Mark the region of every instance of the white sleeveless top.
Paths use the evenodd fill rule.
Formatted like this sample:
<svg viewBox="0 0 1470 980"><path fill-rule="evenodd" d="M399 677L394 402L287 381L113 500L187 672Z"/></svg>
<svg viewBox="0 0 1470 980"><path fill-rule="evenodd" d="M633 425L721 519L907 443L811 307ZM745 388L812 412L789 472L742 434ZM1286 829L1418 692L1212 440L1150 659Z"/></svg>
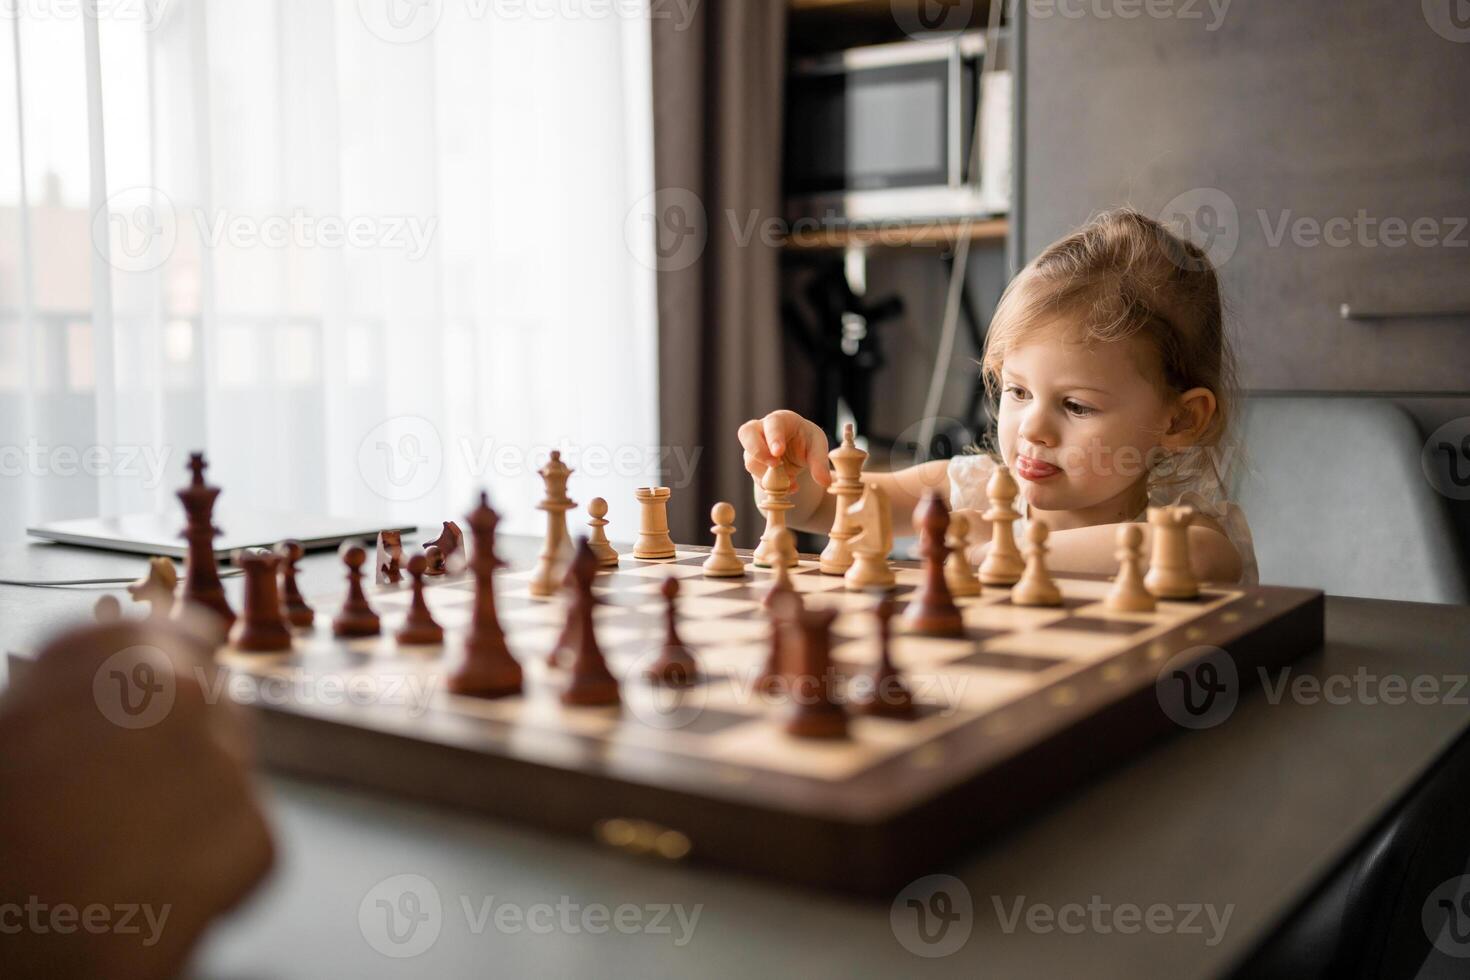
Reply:
<svg viewBox="0 0 1470 980"><path fill-rule="evenodd" d="M1148 487L1149 505L1158 506L1177 503L1191 505L1199 512L1217 521L1238 552L1242 565L1242 575L1236 585L1253 586L1258 584L1259 573L1250 530L1243 510L1229 499L1212 467L1208 473L1194 473L1189 479L1166 486L1158 485L1151 479ZM990 505L985 493L987 483L994 471L996 461L986 453L967 453L949 459L950 503L952 509L971 509L983 512ZM1028 506L1023 496L1014 502L1021 518L1014 526L1019 541L1025 533ZM1147 522L1146 511L1132 518L1138 522Z"/></svg>

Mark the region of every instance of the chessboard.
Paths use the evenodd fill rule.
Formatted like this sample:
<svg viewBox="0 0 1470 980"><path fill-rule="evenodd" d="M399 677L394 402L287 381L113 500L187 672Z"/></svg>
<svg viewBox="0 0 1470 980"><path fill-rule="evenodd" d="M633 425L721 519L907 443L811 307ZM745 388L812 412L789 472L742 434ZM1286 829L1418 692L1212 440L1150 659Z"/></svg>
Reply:
<svg viewBox="0 0 1470 980"><path fill-rule="evenodd" d="M564 598L531 595L532 568L511 565L495 575L496 604L509 648L525 671L522 692L498 698L460 696L448 690L472 611L475 583L463 570L429 580L424 598L446 635L440 646L405 646L392 639L409 608L410 585L367 584L365 595L382 620L381 636L334 639L330 622L343 594L306 597L317 610L315 626L294 631L291 649L274 654L221 648L216 661L230 672L229 696L255 710L260 754L273 767L463 807L658 860L697 862L853 893L887 897L914 877L942 869L959 853L1137 752L1150 740L1181 727L1157 694L1161 673L1191 670L1226 653L1241 686L1321 645L1323 594L1302 588L1204 588L1196 600L1159 602L1153 613L1116 612L1105 608L1106 578L1057 575L1061 607L1013 605L1007 588L986 586L980 596L959 598L965 636L941 639L907 632L900 614L922 579L918 564L897 562L890 654L917 704L912 718L851 715L846 739L795 738L783 729L788 704L759 683L770 649L771 619L761 604L772 574L749 563L742 578L707 578L701 570L709 549L680 546L669 560L621 559L593 581L595 633L622 693L619 705L582 708L561 703L568 670L547 660L568 617ZM790 580L810 609L833 609L831 655L837 700L855 697L878 658L873 595L846 590L842 577L821 574L813 557L803 555ZM700 681L683 689L649 683L642 674L663 644L667 606L661 590L667 576L679 578L678 631L698 662Z"/></svg>

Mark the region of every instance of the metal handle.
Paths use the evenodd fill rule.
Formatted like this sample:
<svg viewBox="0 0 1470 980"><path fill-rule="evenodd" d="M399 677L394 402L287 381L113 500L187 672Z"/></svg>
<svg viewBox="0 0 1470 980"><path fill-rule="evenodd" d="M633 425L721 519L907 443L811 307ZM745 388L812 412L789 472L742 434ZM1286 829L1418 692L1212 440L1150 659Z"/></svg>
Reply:
<svg viewBox="0 0 1470 980"><path fill-rule="evenodd" d="M1357 307L1345 302L1340 305L1340 315L1343 320L1367 320L1425 318L1470 317L1470 307L1465 306L1436 309L1377 309Z"/></svg>

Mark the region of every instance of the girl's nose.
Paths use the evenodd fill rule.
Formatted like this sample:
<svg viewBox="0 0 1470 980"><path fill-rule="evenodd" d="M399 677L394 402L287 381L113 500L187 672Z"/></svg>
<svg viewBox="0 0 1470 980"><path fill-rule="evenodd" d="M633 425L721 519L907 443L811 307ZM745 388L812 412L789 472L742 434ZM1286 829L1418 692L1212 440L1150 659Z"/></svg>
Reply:
<svg viewBox="0 0 1470 980"><path fill-rule="evenodd" d="M1018 433L1026 442L1050 448L1057 444L1056 432L1050 421L1049 414L1034 402L1023 414Z"/></svg>

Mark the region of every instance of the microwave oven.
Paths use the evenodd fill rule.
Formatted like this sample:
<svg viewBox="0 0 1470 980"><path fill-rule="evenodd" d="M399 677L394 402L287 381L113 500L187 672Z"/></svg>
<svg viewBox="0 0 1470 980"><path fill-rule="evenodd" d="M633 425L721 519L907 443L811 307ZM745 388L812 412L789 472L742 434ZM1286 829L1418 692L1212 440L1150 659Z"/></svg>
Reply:
<svg viewBox="0 0 1470 980"><path fill-rule="evenodd" d="M868 46L795 61L789 70L782 183L788 220L839 223L905 221L994 215L1008 210L1010 195L1010 73L991 70L980 82L986 56L986 36L979 30L941 38ZM981 157L976 173L966 174L976 129L976 101L981 102Z"/></svg>

